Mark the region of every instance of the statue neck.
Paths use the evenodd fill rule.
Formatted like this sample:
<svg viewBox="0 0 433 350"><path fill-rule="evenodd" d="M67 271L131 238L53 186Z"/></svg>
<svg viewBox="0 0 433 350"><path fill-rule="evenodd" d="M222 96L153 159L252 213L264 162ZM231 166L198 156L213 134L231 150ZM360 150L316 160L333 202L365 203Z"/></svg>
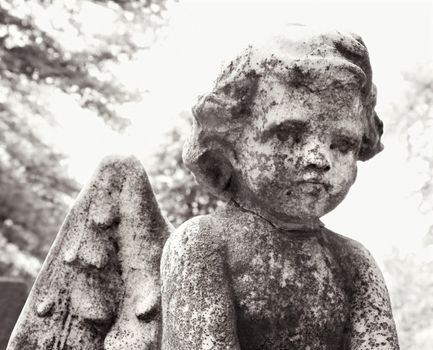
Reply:
<svg viewBox="0 0 433 350"><path fill-rule="evenodd" d="M248 204L249 203L239 203L233 199L227 204L229 207L233 207L239 210L246 211L260 217L264 220L268 222L273 226L278 229L286 231L310 232L317 231L324 227L324 225L319 218L315 218L307 220L296 219L294 218L286 219L282 219L275 216L271 214L266 211Z"/></svg>

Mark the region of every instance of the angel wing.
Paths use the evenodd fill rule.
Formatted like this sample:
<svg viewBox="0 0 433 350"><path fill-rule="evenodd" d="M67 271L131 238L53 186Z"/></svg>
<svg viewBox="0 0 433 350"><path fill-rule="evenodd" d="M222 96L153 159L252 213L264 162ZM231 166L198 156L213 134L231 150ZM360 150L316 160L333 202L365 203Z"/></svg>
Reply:
<svg viewBox="0 0 433 350"><path fill-rule="evenodd" d="M50 349L96 350L101 349L158 349L161 335L160 295L160 259L165 241L172 229L161 213L146 174L140 162L135 158L110 157L103 160L89 184L83 189L63 224L29 296L11 336L7 350Z"/></svg>

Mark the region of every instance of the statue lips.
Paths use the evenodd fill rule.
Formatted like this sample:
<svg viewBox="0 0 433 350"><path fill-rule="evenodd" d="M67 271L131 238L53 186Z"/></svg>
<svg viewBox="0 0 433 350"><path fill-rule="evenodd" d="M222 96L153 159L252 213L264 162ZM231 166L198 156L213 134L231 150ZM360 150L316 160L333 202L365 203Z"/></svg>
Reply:
<svg viewBox="0 0 433 350"><path fill-rule="evenodd" d="M317 196L323 193L323 191L329 191L331 187L331 185L327 182L322 179L314 178L310 178L312 179L305 179L297 181L294 182L293 185L296 189L296 187L304 193L315 196Z"/></svg>

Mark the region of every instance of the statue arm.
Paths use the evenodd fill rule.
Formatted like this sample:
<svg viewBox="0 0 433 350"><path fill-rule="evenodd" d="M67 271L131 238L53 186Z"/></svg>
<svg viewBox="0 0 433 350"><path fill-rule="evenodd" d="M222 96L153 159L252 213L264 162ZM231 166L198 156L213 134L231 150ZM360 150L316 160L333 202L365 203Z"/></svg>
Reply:
<svg viewBox="0 0 433 350"><path fill-rule="evenodd" d="M352 284L353 288L352 295L350 331L350 350L368 350L373 348L383 350L398 350L399 348L396 330L392 314L391 305L388 292L381 272L368 250L358 243L354 242L351 254L352 264Z"/></svg>
<svg viewBox="0 0 433 350"><path fill-rule="evenodd" d="M213 349L240 349L238 342L236 330L236 320L233 300L225 270L224 248L211 237L209 230L203 222L207 220L204 216L189 221L178 229L170 238L164 248L161 266L162 285L163 333L162 350Z"/></svg>

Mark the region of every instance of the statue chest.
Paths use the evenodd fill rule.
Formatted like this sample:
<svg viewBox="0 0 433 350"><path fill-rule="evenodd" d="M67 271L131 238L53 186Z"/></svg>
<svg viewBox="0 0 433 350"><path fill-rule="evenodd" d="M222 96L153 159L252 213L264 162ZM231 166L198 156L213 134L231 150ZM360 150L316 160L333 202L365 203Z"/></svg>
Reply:
<svg viewBox="0 0 433 350"><path fill-rule="evenodd" d="M230 249L229 267L232 279L237 319L238 335L242 349L298 349L301 344L310 344L310 349L337 349L344 348L344 328L347 324L349 308L349 298L344 272L333 253L315 237L304 239L277 239L264 236L257 240L246 240L242 250Z"/></svg>

